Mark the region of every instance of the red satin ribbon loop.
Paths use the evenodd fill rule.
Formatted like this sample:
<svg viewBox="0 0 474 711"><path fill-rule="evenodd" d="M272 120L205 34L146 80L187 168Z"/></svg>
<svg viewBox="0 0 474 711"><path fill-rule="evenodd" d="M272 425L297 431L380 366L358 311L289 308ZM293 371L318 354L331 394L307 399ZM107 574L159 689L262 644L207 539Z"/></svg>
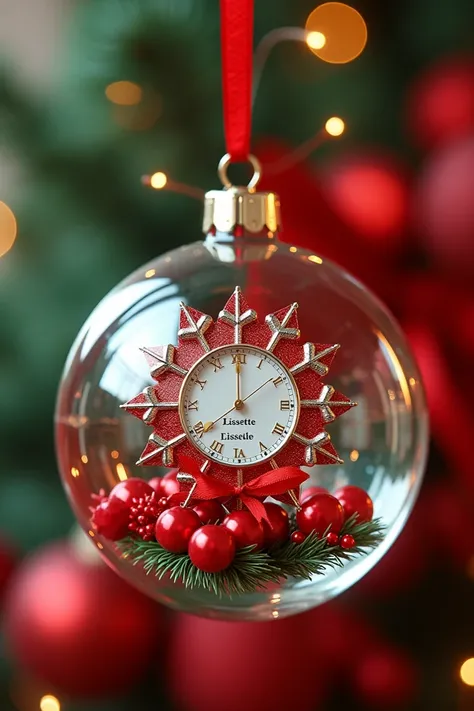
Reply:
<svg viewBox="0 0 474 711"><path fill-rule="evenodd" d="M253 0L221 0L220 4L221 12L221 47L224 117L224 126L226 146L226 151L231 157L232 161L246 161L250 152L251 116L253 38Z"/></svg>
<svg viewBox="0 0 474 711"><path fill-rule="evenodd" d="M179 467L181 472L191 475L196 483L192 495L192 499L203 500L209 500L224 497L238 497L246 507L258 521L268 520L265 508L260 499L269 496L278 496L298 487L310 476L297 467L289 466L273 469L257 477L251 481L240 485L233 485L210 476L201 471L198 464L192 457L182 456L179 460Z"/></svg>

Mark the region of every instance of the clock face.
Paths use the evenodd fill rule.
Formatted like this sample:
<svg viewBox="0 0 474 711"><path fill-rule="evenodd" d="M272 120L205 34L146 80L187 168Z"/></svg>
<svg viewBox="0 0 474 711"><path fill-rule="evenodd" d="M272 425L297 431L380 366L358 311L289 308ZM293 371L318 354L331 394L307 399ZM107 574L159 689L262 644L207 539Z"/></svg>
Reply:
<svg viewBox="0 0 474 711"><path fill-rule="evenodd" d="M288 442L296 428L300 406L298 390L293 377L281 361L269 352L251 345L229 345L210 351L191 368L183 381L179 398L179 414L184 431L191 442L206 458L228 466L239 467L254 466L275 456Z"/></svg>

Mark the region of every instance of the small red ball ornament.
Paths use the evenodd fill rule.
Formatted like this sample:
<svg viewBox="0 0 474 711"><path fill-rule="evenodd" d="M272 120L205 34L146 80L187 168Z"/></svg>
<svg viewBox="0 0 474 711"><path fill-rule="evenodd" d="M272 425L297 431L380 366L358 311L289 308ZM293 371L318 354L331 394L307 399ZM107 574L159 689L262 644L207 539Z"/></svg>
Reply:
<svg viewBox="0 0 474 711"><path fill-rule="evenodd" d="M299 545L299 544L303 543L306 538L306 534L299 530L295 530L291 535L291 541L295 544Z"/></svg>
<svg viewBox="0 0 474 711"><path fill-rule="evenodd" d="M354 537L348 534L345 535L340 538L340 544L343 549L348 550L352 549L355 545L355 541Z"/></svg>
<svg viewBox="0 0 474 711"><path fill-rule="evenodd" d="M300 499L300 503L304 502L313 496L317 494L325 494L329 493L328 490L323 487L317 486L311 486L301 492Z"/></svg>
<svg viewBox="0 0 474 711"><path fill-rule="evenodd" d="M156 538L162 547L171 552L179 553L186 552L188 548L189 541L193 533L201 526L201 522L196 512L190 509L184 508L180 506L176 506L162 512L157 521L155 531Z"/></svg>
<svg viewBox="0 0 474 711"><path fill-rule="evenodd" d="M357 523L369 521L373 519L373 503L366 491L359 487L351 485L347 485L337 490L334 494L344 509L345 521L354 514L357 514Z"/></svg>
<svg viewBox="0 0 474 711"><path fill-rule="evenodd" d="M132 499L137 498L138 499L152 493L153 489L145 480L138 478L131 478L119 483L111 490L108 498L109 502L114 501L119 501L128 506L132 506Z"/></svg>
<svg viewBox="0 0 474 711"><path fill-rule="evenodd" d="M188 550L189 556L193 564L202 571L210 573L215 573L223 570L229 567L233 560L235 555L235 541L233 536L229 530L224 526L212 525L205 525L194 532L190 540Z"/></svg>
<svg viewBox="0 0 474 711"><path fill-rule="evenodd" d="M338 544L339 542L339 536L335 533L331 532L327 535L326 539L329 546L334 546Z"/></svg>
<svg viewBox="0 0 474 711"><path fill-rule="evenodd" d="M317 494L304 502L301 509L297 513L296 518L297 524L300 530L307 534L313 531L320 535L324 534L326 530L330 527L332 533L338 533L342 526L344 519L344 512L342 506L335 497L328 494Z"/></svg>
<svg viewBox="0 0 474 711"><path fill-rule="evenodd" d="M227 528L233 535L237 549L256 545L258 550L263 547L264 535L263 527L249 511L233 511L224 519L223 526Z"/></svg>
<svg viewBox="0 0 474 711"><path fill-rule="evenodd" d="M227 514L222 504L215 500L208 501L201 501L192 508L197 514L203 524L215 524L224 520Z"/></svg>
<svg viewBox="0 0 474 711"><path fill-rule="evenodd" d="M264 504L269 521L269 524L265 519L262 523L264 532L264 547L269 548L277 544L280 544L288 540L289 534L289 519L288 514L282 506L271 502Z"/></svg>
<svg viewBox="0 0 474 711"><path fill-rule="evenodd" d="M162 477L153 477L148 483L156 492L158 496L167 497L180 492L180 485L177 479L178 470L172 470Z"/></svg>
<svg viewBox="0 0 474 711"><path fill-rule="evenodd" d="M96 506L92 516L92 524L98 534L109 540L113 541L122 539L129 533L128 529L129 519L129 508L119 499L113 499L110 501L104 500Z"/></svg>

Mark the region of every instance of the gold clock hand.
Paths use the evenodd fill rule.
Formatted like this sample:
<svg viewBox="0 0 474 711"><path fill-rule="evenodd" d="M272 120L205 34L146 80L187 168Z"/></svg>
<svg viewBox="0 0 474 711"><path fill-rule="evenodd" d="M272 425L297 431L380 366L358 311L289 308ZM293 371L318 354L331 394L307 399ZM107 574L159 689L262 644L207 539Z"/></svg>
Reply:
<svg viewBox="0 0 474 711"><path fill-rule="evenodd" d="M204 424L204 432L207 432L211 430L215 423L236 409L235 402L234 405L224 413L218 417L213 421L209 421ZM240 402L244 403L246 401L260 390L267 384L272 381L272 377L258 387L248 395Z"/></svg>
<svg viewBox="0 0 474 711"><path fill-rule="evenodd" d="M241 365L238 356L235 363L236 377L236 399L234 405L237 410L241 409L242 405L241 394Z"/></svg>

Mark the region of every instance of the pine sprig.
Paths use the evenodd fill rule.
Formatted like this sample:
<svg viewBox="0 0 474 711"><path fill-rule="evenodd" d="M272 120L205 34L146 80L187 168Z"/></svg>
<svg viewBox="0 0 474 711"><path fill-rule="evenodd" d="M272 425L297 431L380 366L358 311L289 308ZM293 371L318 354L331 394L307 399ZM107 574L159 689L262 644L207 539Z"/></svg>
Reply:
<svg viewBox="0 0 474 711"><path fill-rule="evenodd" d="M340 545L330 546L325 539L328 531L320 538L313 531L300 545L290 541L267 552L257 551L253 545L237 551L234 560L229 568L218 573L207 573L200 570L193 565L187 553L172 553L165 550L158 542L132 538L125 539L118 544L124 557L130 559L134 565L142 565L147 575L153 574L160 580L167 574L173 582L180 581L185 587L191 589L195 588L206 589L218 596L251 593L263 588L270 582L277 582L283 577L291 577L309 579L314 575L323 573L326 568L341 566L347 561L378 545L383 537L383 527L378 519L369 522L357 523L357 517L353 516L344 525L340 535L351 534L356 542L356 546L349 550L344 550Z"/></svg>
<svg viewBox="0 0 474 711"><path fill-rule="evenodd" d="M123 556L131 559L134 565L142 564L146 574L154 574L158 579L162 579L167 574L173 582L181 581L185 587L191 589L196 588L207 589L219 596L248 593L264 587L269 582L277 582L281 575L279 568L271 556L267 552L256 551L254 546L247 547L237 551L233 563L225 570L218 573L207 573L195 567L186 553L178 554L167 551L155 541L146 542L140 539L128 538L121 542L120 546Z"/></svg>

